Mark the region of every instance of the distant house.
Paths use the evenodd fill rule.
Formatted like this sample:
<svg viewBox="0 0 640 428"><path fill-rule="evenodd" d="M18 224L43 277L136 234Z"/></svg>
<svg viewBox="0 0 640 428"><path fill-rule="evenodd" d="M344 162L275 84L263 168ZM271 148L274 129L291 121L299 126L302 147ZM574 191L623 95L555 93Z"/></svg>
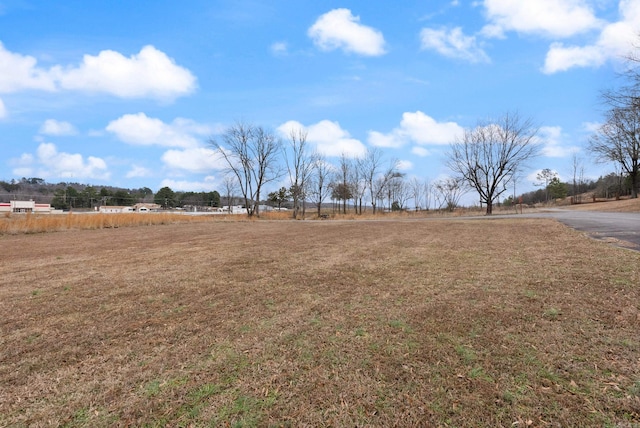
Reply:
<svg viewBox="0 0 640 428"><path fill-rule="evenodd" d="M160 205L152 203L138 203L133 206L100 206L98 211L101 213L129 213L136 212L143 213L152 212L156 212L160 211L161 207Z"/></svg>
<svg viewBox="0 0 640 428"><path fill-rule="evenodd" d="M137 212L143 213L148 212L156 212L160 211L161 207L161 205L153 203L138 203L133 206L134 211Z"/></svg>
<svg viewBox="0 0 640 428"><path fill-rule="evenodd" d="M134 208L130 206L100 206L99 208L99 212L102 213L127 213L134 212Z"/></svg>
<svg viewBox="0 0 640 428"><path fill-rule="evenodd" d="M229 214L246 214L247 212L246 208L240 205L235 205L233 206L225 206L216 209L217 214L218 213Z"/></svg>
<svg viewBox="0 0 640 428"><path fill-rule="evenodd" d="M0 212L21 213L42 213L47 214L51 213L51 208L50 204L37 203L32 200L28 201L18 201L14 200L7 203L0 203Z"/></svg>

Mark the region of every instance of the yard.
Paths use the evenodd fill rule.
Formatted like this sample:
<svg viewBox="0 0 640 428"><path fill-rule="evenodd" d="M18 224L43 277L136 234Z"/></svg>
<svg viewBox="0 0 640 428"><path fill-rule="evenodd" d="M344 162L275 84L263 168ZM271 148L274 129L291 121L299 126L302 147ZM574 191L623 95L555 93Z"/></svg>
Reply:
<svg viewBox="0 0 640 428"><path fill-rule="evenodd" d="M631 427L640 425L640 254L594 241L551 220L515 219L467 220L410 219L333 221L211 221L0 236L3 249L0 260L0 426L151 426L314 426L453 426L460 427L592 426Z"/></svg>

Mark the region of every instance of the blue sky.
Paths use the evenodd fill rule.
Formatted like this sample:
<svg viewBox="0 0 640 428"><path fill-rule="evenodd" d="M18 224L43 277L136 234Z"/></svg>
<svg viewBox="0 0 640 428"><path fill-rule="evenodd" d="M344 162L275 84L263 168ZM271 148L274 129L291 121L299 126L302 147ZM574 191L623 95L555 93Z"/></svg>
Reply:
<svg viewBox="0 0 640 428"><path fill-rule="evenodd" d="M613 170L613 166L596 164L585 150L589 137L604 115L599 92L620 83L615 75L625 67L621 57L630 54L640 32L640 0L428 0L378 1L210 0L170 1L68 0L62 1L0 0L0 180L40 177L49 182L75 182L157 190L165 186L184 191L222 190L223 166L207 141L238 120L279 131L293 125L306 128L309 143L332 160L344 152L356 156L371 146L380 147L388 159L398 159L406 176L434 180L449 173L443 162L448 143L479 121L516 111L537 123L542 155L530 163L520 187L532 189L535 172L549 167L569 181L573 154L583 159L586 176L594 177Z"/></svg>

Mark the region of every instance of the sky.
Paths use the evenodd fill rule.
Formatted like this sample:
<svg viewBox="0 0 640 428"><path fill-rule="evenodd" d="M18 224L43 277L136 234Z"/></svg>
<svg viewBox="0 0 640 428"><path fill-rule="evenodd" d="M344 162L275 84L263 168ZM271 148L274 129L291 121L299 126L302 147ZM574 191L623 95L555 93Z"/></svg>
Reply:
<svg viewBox="0 0 640 428"><path fill-rule="evenodd" d="M225 165L211 146L226 128L240 121L264 127L285 138L291 126L306 130L310 145L332 162L341 155L360 156L369 148L379 147L387 160L397 159L405 176L433 181L451 174L444 162L449 145L467 129L514 111L536 123L541 154L528 164L518 185L524 191L533 189L536 172L548 167L570 181L574 155L584 164L586 178L612 172L615 166L596 163L585 148L607 109L601 102L600 93L621 84L619 73L626 67L624 58L640 47L640 0L409 0L397 1L345 0L341 1L257 0L124 1L120 0L0 0L0 181L36 176L51 183L66 182L158 190L166 185L175 191L221 191Z"/></svg>

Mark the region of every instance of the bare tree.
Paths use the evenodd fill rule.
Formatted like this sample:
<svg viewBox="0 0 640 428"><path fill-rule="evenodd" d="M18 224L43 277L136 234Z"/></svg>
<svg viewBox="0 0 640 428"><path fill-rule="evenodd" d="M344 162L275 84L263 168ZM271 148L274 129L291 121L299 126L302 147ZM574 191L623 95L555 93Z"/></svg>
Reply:
<svg viewBox="0 0 640 428"><path fill-rule="evenodd" d="M378 148L368 149L364 157L359 160L358 167L360 170L362 178L367 185L374 215L376 212L377 206L377 202L381 200L384 196L384 192L388 183L394 176L397 172L398 161L394 160L390 162L389 166L386 170L382 171L382 166L383 162L382 153Z"/></svg>
<svg viewBox="0 0 640 428"><path fill-rule="evenodd" d="M394 204L397 208L396 209L404 210L406 207L406 203L410 196L410 191L409 187L407 183L404 179L404 174L397 173L388 181L387 185L387 189L389 204L389 209L392 210L394 209Z"/></svg>
<svg viewBox="0 0 640 428"><path fill-rule="evenodd" d="M290 184L290 193L293 200L293 219L297 218L300 210L300 204L304 202L305 192L308 186L308 182L314 165L314 158L315 154L310 153L307 141L307 132L301 129L291 129L289 135L289 144L283 148L284 152Z"/></svg>
<svg viewBox="0 0 640 428"><path fill-rule="evenodd" d="M354 208L356 213L362 214L362 210L363 200L365 196L367 188L367 185L360 167L360 159L357 159L355 167L351 171L351 183L352 195L354 199Z"/></svg>
<svg viewBox="0 0 640 428"><path fill-rule="evenodd" d="M433 187L431 183L428 179L425 179L424 186L424 193L425 207L427 211L429 210L431 206L431 202L433 198Z"/></svg>
<svg viewBox="0 0 640 428"><path fill-rule="evenodd" d="M232 207L234 204L234 195L237 190L237 180L234 176L226 174L223 179L222 184L224 190L228 208L228 210L231 214Z"/></svg>
<svg viewBox="0 0 640 428"><path fill-rule="evenodd" d="M411 195L413 197L415 209L416 211L421 210L424 193L424 184L421 180L416 177L412 177L408 184L410 189Z"/></svg>
<svg viewBox="0 0 640 428"><path fill-rule="evenodd" d="M638 198L638 193L640 162L640 106L634 106L634 100L629 106L614 106L608 111L606 120L591 138L588 149L603 161L611 161L617 163L629 177L631 181L631 198Z"/></svg>
<svg viewBox="0 0 640 428"><path fill-rule="evenodd" d="M490 121L479 124L476 128L465 130L463 136L452 143L448 155L448 166L462 181L477 191L480 197L480 202L486 204L486 215L492 214L493 204L507 189L517 170L528 160L537 154L538 146L534 143L537 130L529 119L521 119L517 113L508 113L495 121Z"/></svg>
<svg viewBox="0 0 640 428"><path fill-rule="evenodd" d="M317 208L317 215L320 216L323 201L331 194L330 179L334 169L326 160L324 156L319 155L314 159L313 166L313 173L309 184L310 190L310 195L316 204Z"/></svg>
<svg viewBox="0 0 640 428"><path fill-rule="evenodd" d="M572 158L572 166L573 186L572 191L573 195L572 199L572 203L577 204L581 203L582 193L582 188L584 177L584 166L582 161L575 152Z"/></svg>
<svg viewBox="0 0 640 428"><path fill-rule="evenodd" d="M334 192L337 197L337 199L342 200L342 210L343 214L346 214L346 207L347 201L353 197L353 192L351 186L351 175L352 161L344 152L339 159L338 172L336 178L336 184L334 187Z"/></svg>
<svg viewBox="0 0 640 428"><path fill-rule="evenodd" d="M278 166L278 156L280 144L272 132L268 131L261 127L241 122L237 122L225 130L218 141L210 138L210 144L214 146L219 154L226 162L230 173L235 176L244 201L248 216L259 216L259 208L261 192L265 184L277 179L281 175Z"/></svg>
<svg viewBox="0 0 640 428"><path fill-rule="evenodd" d="M536 176L536 180L539 180L534 184L537 186L543 187L545 191L545 202L549 203L549 185L552 181L554 179L558 177L558 173L548 168L545 168L539 172Z"/></svg>
<svg viewBox="0 0 640 428"><path fill-rule="evenodd" d="M434 196L440 210L444 208L452 212L459 204L459 202L464 193L464 184L462 178L452 177L448 177L439 180L433 183Z"/></svg>

